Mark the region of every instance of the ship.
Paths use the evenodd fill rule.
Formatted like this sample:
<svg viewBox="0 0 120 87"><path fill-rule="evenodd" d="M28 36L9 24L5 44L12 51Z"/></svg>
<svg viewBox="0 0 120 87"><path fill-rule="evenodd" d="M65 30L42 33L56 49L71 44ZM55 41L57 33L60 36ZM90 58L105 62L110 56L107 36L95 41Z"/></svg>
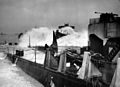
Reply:
<svg viewBox="0 0 120 87"><path fill-rule="evenodd" d="M62 34L61 33L59 37L53 31L53 42L49 47L46 43L45 48L45 60L43 65L38 63L29 61L25 59L21 58L23 51L17 51L17 54L13 55L12 54L8 54L8 56L9 60L18 65L21 69L34 78L39 81L46 87L109 87L111 84L113 76L114 75L117 64L114 60L117 59L120 51L120 29L119 31L120 25L120 16L119 18L116 14L110 13L104 13L94 12L100 14L100 18L96 18L90 19L90 22L88 26L89 43L90 44L86 47L81 48L81 53L78 54L76 50L72 48L73 49L68 49L64 50L61 54L57 55L58 50L57 39L58 38L60 38L60 36L66 36ZM71 64L70 65L66 67L67 63ZM82 70L83 72L78 74L78 72L81 72ZM94 65L94 70L92 70L92 69Z"/></svg>

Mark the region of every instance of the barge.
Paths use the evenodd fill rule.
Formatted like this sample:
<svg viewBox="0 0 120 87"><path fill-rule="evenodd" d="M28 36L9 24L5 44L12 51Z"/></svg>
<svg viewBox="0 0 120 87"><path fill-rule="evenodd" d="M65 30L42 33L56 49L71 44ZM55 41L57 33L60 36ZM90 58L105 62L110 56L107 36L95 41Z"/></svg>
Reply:
<svg viewBox="0 0 120 87"><path fill-rule="evenodd" d="M109 13L101 13L100 16L100 18L95 19L91 19L88 27L89 35L89 46L85 49L79 54L73 49L67 49L60 54L61 55L56 55L58 49L56 36L58 39L60 37L57 37L53 31L53 44L50 45L52 46L47 46L46 44L45 51L45 59L44 64L39 64L35 62L32 62L28 60L21 58L20 52L19 50L17 55L8 54L8 58L14 63L15 63L24 71L28 74L33 77L39 81L46 87L109 87L111 84L112 79L116 68L117 64L118 63L113 60L117 60L119 56L118 57L120 50L120 33L118 28L120 28L120 18L113 14ZM112 31L111 28L113 28L114 26L115 31ZM69 67L65 65L68 63L70 64ZM93 66L94 64L94 70L92 70ZM81 69L80 71L81 68L83 72L81 74ZM97 32L98 29L101 32ZM77 73L80 72L79 74ZM109 27L108 25L109 23ZM118 33L119 31L119 35Z"/></svg>

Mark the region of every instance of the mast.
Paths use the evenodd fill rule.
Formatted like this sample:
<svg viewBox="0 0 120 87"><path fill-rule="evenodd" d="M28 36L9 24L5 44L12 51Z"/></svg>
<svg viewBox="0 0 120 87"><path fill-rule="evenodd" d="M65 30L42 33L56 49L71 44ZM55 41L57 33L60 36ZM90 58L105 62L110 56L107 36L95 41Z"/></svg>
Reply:
<svg viewBox="0 0 120 87"><path fill-rule="evenodd" d="M29 43L28 47L31 47L30 38L30 34L29 36Z"/></svg>

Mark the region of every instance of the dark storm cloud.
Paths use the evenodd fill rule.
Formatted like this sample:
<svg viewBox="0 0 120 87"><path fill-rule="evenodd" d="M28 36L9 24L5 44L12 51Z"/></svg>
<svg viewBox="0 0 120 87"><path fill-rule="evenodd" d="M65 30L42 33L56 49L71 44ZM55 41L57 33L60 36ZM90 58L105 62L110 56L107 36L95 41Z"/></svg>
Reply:
<svg viewBox="0 0 120 87"><path fill-rule="evenodd" d="M119 9L120 5L118 4L118 0L0 0L0 30L3 31L11 32L24 31L25 29L29 29L37 25L38 26L57 26L67 22L68 23L70 23L76 26L77 26L78 30L80 29L78 28L82 28L87 26L90 17L95 17L99 16L93 13L96 11L105 12L112 12L119 13Z"/></svg>

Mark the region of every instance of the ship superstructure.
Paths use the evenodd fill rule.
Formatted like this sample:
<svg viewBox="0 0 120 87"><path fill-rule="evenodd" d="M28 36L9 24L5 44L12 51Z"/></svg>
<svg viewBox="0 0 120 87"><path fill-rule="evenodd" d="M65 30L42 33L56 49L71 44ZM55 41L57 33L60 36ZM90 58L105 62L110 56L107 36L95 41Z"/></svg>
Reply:
<svg viewBox="0 0 120 87"><path fill-rule="evenodd" d="M91 34L95 34L100 38L103 40L110 38L119 37L120 37L120 16L119 18L117 14L109 13L102 13L96 12L94 13L99 13L100 14L100 18L94 18L90 19L88 27L88 31L89 35Z"/></svg>

